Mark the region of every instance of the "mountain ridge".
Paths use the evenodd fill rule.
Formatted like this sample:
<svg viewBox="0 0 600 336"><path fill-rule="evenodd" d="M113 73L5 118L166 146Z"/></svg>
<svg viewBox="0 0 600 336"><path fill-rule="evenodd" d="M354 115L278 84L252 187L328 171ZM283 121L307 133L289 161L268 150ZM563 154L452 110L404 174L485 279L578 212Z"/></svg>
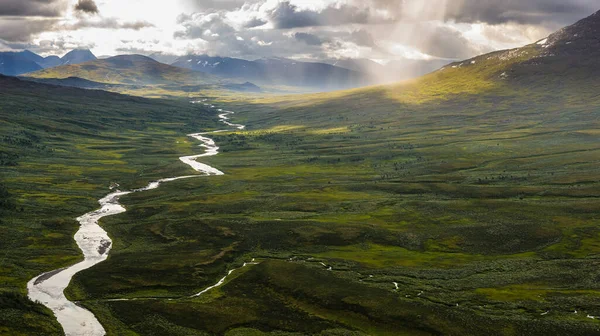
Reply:
<svg viewBox="0 0 600 336"><path fill-rule="evenodd" d="M304 62L277 57L262 58L252 61L228 57L219 57L204 55L186 55L178 58L172 65L179 67L216 75L226 78L255 82L268 85L282 85L312 87L317 87L323 89L340 89L361 86L369 83L367 78L364 74L351 70L334 66L330 64L314 62Z"/></svg>
<svg viewBox="0 0 600 336"><path fill-rule="evenodd" d="M96 58L90 50L84 49L73 49L61 58L53 55L51 56L43 57L29 50L25 50L18 52L0 52L0 74L12 76L16 76L31 72L67 64L77 64L96 59Z"/></svg>
<svg viewBox="0 0 600 336"><path fill-rule="evenodd" d="M211 76L199 72L195 72L164 64L154 60L147 56L133 54L135 55L120 55L105 59L98 59L78 64L71 64L43 70L27 74L28 77L47 79L51 78L58 79L63 79L71 77L78 77L89 81L108 84L150 85L161 84L206 84L219 82L219 80Z"/></svg>

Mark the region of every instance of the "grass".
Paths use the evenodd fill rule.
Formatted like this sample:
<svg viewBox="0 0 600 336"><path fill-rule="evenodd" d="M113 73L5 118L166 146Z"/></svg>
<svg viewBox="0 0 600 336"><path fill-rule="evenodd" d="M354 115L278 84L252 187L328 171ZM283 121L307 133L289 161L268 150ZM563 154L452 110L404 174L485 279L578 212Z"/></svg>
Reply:
<svg viewBox="0 0 600 336"><path fill-rule="evenodd" d="M319 334L334 330L376 335L397 334L545 334L549 329L558 334L588 334L597 327L585 314L597 315L598 300L592 274L599 251L595 243L598 171L594 164L598 146L588 135L596 126L595 105L582 109L556 97L526 103L520 94L490 110L489 105L495 98L493 91L473 103L470 96L449 98L443 107L432 101L408 105L370 92L365 102L356 94L309 103L302 96L284 103L272 99L238 102L228 100L226 108L236 110L235 121L249 124L249 130L213 135L224 154L203 160L227 173L223 176L171 184L144 194L130 195L122 200L130 210L122 216L106 219L104 226L117 237L110 260L76 277L68 295L103 313L100 318L104 325L125 325L133 332L152 335L146 315L167 317L163 330L174 331L176 326L217 334L232 332L298 332L302 334ZM234 279L207 300L195 304L186 300L112 303L105 299L141 296L181 297L211 285L225 273L253 256L266 261ZM195 321L183 321L172 315L175 310L178 316L207 316ZM270 316L260 307L285 315L286 325L279 324L280 315ZM541 122L540 114L555 113L559 117ZM364 302L373 289L375 300ZM533 290L525 284L541 284ZM329 273L320 263L333 267ZM321 273L315 280L307 276ZM226 288L241 288L235 293Z"/></svg>
<svg viewBox="0 0 600 336"><path fill-rule="evenodd" d="M539 57L539 47L529 46L524 49L489 55L433 73L419 80L392 86L314 95L242 98L207 91L193 97L215 99L220 107L236 111L232 121L248 125L248 130L213 134L223 154L202 159L227 175L175 181L155 190L122 197L128 212L101 221L115 242L109 260L75 276L66 294L94 312L111 335L548 335L589 335L597 332L598 323L585 315L600 316L596 272L600 251L597 215L599 194L597 81L589 81L576 68L570 77L553 76L552 71L529 73L521 65ZM0 273L6 291L24 295L24 281L36 274L71 263L79 257L71 238L76 225L71 218L93 209L111 181L137 188L152 179L190 173L175 158L199 150L184 134L190 130L215 129L214 115L179 100L190 93L182 89L168 101L117 96L36 98L13 92L2 103L2 130L10 131L1 150L6 198L1 235L13 238ZM189 298L254 257L262 262L233 274L224 285L196 299ZM137 94L168 95L170 91L155 87L138 89ZM55 328L55 323L41 310L43 328ZM122 298L138 298L132 301L110 301Z"/></svg>
<svg viewBox="0 0 600 336"><path fill-rule="evenodd" d="M193 143L188 142L186 147L175 142L187 133L214 127L213 115L185 101L154 101L99 92L45 86L1 78L2 89L0 107L1 130L0 151L3 160L0 169L0 189L1 201L0 231L3 238L0 243L0 298L7 296L14 299L0 300L0 309L6 317L1 324L3 333L10 334L43 335L58 334L61 330L51 313L44 308L26 302L26 281L43 272L72 264L82 257L72 237L78 227L74 218L97 207L97 200L107 193L110 183L118 181L124 188L137 187L164 175L189 173L185 166L177 164L173 157L196 152ZM162 114L170 112L175 114L167 119Z"/></svg>

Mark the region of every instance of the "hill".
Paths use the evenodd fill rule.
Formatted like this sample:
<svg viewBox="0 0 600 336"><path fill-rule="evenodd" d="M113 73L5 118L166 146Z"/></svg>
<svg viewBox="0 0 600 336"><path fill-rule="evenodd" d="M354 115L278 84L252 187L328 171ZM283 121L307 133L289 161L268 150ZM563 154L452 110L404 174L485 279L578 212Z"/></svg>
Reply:
<svg viewBox="0 0 600 336"><path fill-rule="evenodd" d="M96 90L86 90L31 82L0 75L0 179L0 231L2 235L0 275L0 335L64 335L53 314L43 306L29 301L26 295L26 283L36 274L79 261L81 253L72 238L78 227L75 217L83 211L97 207L97 199L107 193L110 183L124 178L137 187L166 174L180 175L188 172L186 166L177 164L177 156L195 154L197 144L187 143L185 134L214 127L213 114L186 101L145 99Z"/></svg>
<svg viewBox="0 0 600 336"><path fill-rule="evenodd" d="M43 78L25 77L21 77L23 80L46 84L79 88L90 89L114 90L120 85L116 84L108 84L91 81L77 77L70 77L62 79L52 78Z"/></svg>
<svg viewBox="0 0 600 336"><path fill-rule="evenodd" d="M96 82L110 84L152 85L161 84L198 84L217 83L219 80L213 76L197 72L187 70L160 63L148 57L139 55L122 55L106 59L96 60L75 65L67 65L44 70L28 74L27 77L40 78L53 78L62 79L70 77L76 77Z"/></svg>
<svg viewBox="0 0 600 336"><path fill-rule="evenodd" d="M364 74L351 70L334 66L329 64L304 62L280 58L265 58L253 61L224 57L212 57L205 55L196 56L191 55L180 57L171 65L179 67L216 75L226 78L246 80L265 85L281 85L310 87L327 90L349 88L362 86L368 83L368 79Z"/></svg>

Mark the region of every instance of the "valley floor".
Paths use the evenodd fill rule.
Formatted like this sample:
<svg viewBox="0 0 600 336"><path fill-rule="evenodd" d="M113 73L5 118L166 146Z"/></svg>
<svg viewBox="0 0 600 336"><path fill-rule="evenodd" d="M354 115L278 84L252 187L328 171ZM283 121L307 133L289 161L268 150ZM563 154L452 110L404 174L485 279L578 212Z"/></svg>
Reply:
<svg viewBox="0 0 600 336"><path fill-rule="evenodd" d="M227 174L222 176L175 181L154 190L122 197L127 213L103 219L102 225L114 242L109 260L75 276L65 295L95 313L109 335L543 335L592 335L600 332L600 311L598 202L600 181L597 104L576 105L548 99L531 101L518 96L498 102L498 94L462 97L444 102L406 103L373 92L306 101L296 97L257 101L223 101L214 104L237 112L232 122L248 125L248 129L217 133L213 138L224 153L201 161ZM112 181L133 189L156 177L184 175L188 167L172 158L193 154L195 144L185 137L188 127L214 129L218 111L190 110L181 103L178 123L164 120L116 135L111 130L71 132L79 152L90 156L84 160L67 153L74 148L62 142L45 142L49 148L68 148L63 157L30 156L5 172L3 180L23 213L8 208L13 219L2 224L3 233L22 238L7 263L2 265L0 276L15 292L22 291L21 279L74 262L79 256L70 239L77 225L70 219L95 207L94 201ZM59 333L49 316L42 327L31 324L25 335ZM258 263L237 270L221 285L197 297L188 297L214 284L230 271L253 259ZM42 219L50 207L57 212L55 220ZM196 112L203 116L193 125L184 125ZM30 226L19 226L34 214L39 217ZM39 166L50 159L54 170ZM54 247L36 258L32 257L49 246Z"/></svg>

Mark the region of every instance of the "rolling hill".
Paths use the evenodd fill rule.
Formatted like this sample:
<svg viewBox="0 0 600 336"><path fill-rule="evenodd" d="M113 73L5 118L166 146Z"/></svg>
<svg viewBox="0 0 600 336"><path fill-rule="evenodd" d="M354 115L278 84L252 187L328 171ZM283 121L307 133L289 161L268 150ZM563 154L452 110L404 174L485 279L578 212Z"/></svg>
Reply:
<svg viewBox="0 0 600 336"><path fill-rule="evenodd" d="M80 259L80 251L71 238L78 228L74 218L81 210L98 206L94 199L106 193L111 180L121 179L126 173L135 186L142 185L156 176L162 176L166 170L173 174L187 171L186 167L171 164L178 155L194 153L196 149L184 145L185 134L214 126L214 113L203 110L199 105L191 105L188 101L146 99L96 90L88 90L36 83L0 75L0 187L0 230L2 237L0 275L2 282L0 293L0 335L64 335L52 312L41 305L28 300L26 286L28 279L44 270L71 264Z"/></svg>
<svg viewBox="0 0 600 336"><path fill-rule="evenodd" d="M210 75L167 65L156 61L148 57L139 55L122 55L106 59L96 60L75 65L67 65L39 71L27 74L28 77L39 78L49 78L62 79L72 77L76 77L95 82L111 84L147 85L168 84L172 85L181 84L209 84L218 83L219 79Z"/></svg>

